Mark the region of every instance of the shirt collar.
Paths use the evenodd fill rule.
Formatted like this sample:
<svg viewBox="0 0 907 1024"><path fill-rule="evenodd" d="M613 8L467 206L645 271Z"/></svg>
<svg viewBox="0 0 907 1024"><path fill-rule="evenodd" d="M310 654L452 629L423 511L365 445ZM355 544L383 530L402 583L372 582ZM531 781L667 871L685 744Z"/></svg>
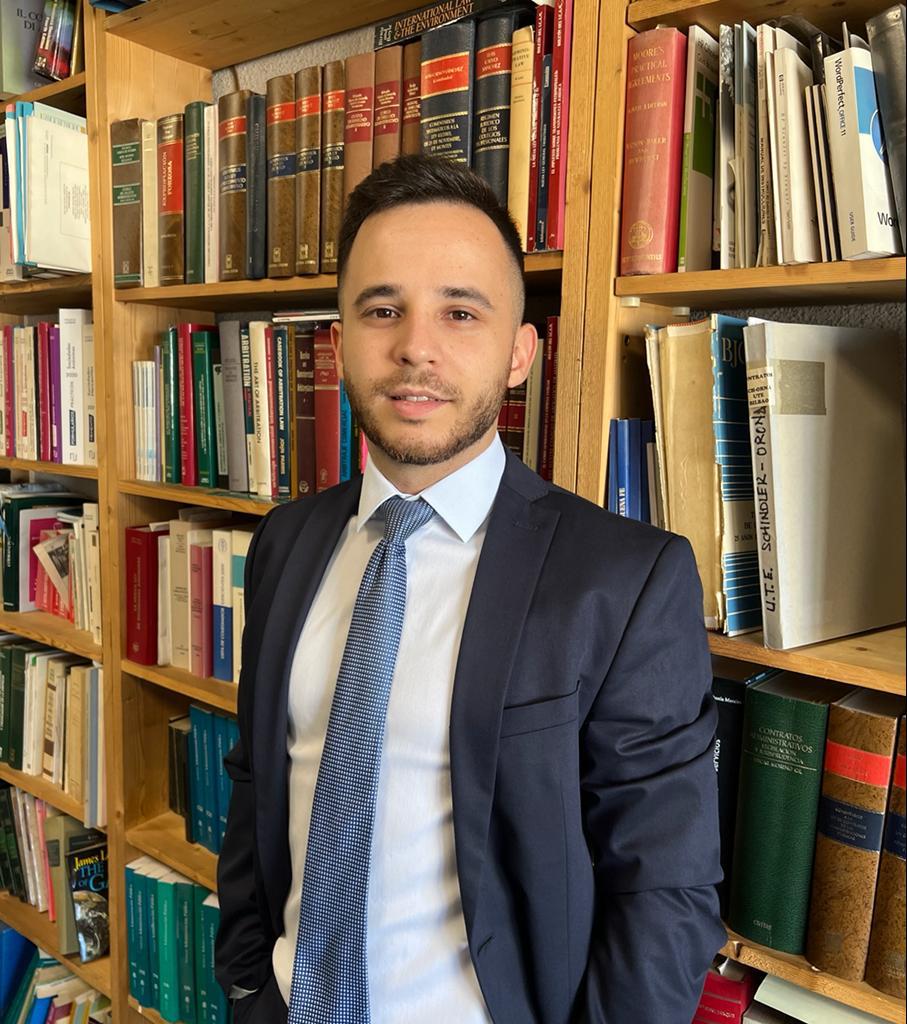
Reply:
<svg viewBox="0 0 907 1024"><path fill-rule="evenodd" d="M472 537L488 516L498 490L505 466L506 458L502 443L497 433L489 447L465 465L424 490L420 495L404 495L384 477L370 458L367 462L364 471L358 510L357 532L362 529L385 500L398 494L405 498L422 497L457 535L464 543Z"/></svg>

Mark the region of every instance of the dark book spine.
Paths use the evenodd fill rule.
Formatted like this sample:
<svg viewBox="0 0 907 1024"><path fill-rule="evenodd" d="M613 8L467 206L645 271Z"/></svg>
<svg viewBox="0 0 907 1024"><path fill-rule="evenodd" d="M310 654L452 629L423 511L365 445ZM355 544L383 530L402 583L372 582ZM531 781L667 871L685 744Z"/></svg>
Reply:
<svg viewBox="0 0 907 1024"><path fill-rule="evenodd" d="M541 173L544 166L547 181L547 168L542 157L543 131L546 136L544 142L544 161L547 157L548 106L550 102L550 57L552 45L552 8L546 5L539 5L536 9L534 36L532 99L530 143L530 160L529 201L527 221L527 251L532 252L544 247L546 235L541 235L542 243L539 247L539 190ZM549 56L548 67L549 90L544 98L542 88L545 75L545 56Z"/></svg>
<svg viewBox="0 0 907 1024"><path fill-rule="evenodd" d="M746 681L714 676L712 686L712 692L718 712L718 719L713 757L717 776L720 838L720 856L724 879L717 887L722 917L727 916L730 881L732 874L734 834L736 819L746 686Z"/></svg>
<svg viewBox="0 0 907 1024"><path fill-rule="evenodd" d="M266 98L267 206L267 277L276 278L293 276L296 264L296 185L297 163L296 132L296 91L294 74L288 74L268 79Z"/></svg>
<svg viewBox="0 0 907 1024"><path fill-rule="evenodd" d="M219 190L219 251L220 279L224 281L245 279L247 275L246 262L247 203L248 198L247 139L247 108L248 91L243 90L220 97L218 102Z"/></svg>
<svg viewBox="0 0 907 1024"><path fill-rule="evenodd" d="M112 219L114 275L114 285L118 288L142 286L142 215L143 193L141 143L142 123L140 119L133 119L113 122L110 127L111 143Z"/></svg>
<svg viewBox="0 0 907 1024"><path fill-rule="evenodd" d="M510 104L512 36L517 24L515 12L488 18L479 22L476 29L474 138L472 168L491 185L500 203L506 207L508 195L508 171L510 140Z"/></svg>
<svg viewBox="0 0 907 1024"><path fill-rule="evenodd" d="M208 104L200 101L188 103L185 109L185 258L185 279L188 284L204 283L205 224L204 219L205 164L204 147L204 111Z"/></svg>
<svg viewBox="0 0 907 1024"><path fill-rule="evenodd" d="M27 893L22 863L16 838L12 802L12 791L8 783L2 782L0 786L0 841L4 841L10 866L10 872L12 883L12 894L23 900L27 900Z"/></svg>
<svg viewBox="0 0 907 1024"><path fill-rule="evenodd" d="M213 487L217 485L216 429L214 418L213 372L214 350L216 335L206 330L191 333L192 372L195 404L195 438L198 482L198 486Z"/></svg>
<svg viewBox="0 0 907 1024"><path fill-rule="evenodd" d="M22 770L23 755L25 698L26 652L25 648L14 647L12 651L10 675L10 715L9 764L15 770Z"/></svg>
<svg viewBox="0 0 907 1024"><path fill-rule="evenodd" d="M443 156L460 163L469 164L472 155L473 97L473 75L475 23L468 20L450 24L425 33L422 39L421 82L421 150L429 155Z"/></svg>
<svg viewBox="0 0 907 1024"><path fill-rule="evenodd" d="M176 328L171 328L164 335L162 346L163 408L164 464L164 482L169 483L178 483L182 482L180 453L179 380L179 367L177 333Z"/></svg>
<svg viewBox="0 0 907 1024"><path fill-rule="evenodd" d="M430 30L436 29L456 20L510 6L514 0L456 0L452 2L444 0L406 13L377 24L375 28L373 49L378 50L391 44L402 43L417 38Z"/></svg>
<svg viewBox="0 0 907 1024"><path fill-rule="evenodd" d="M158 171L158 225L160 280L161 285L183 284L185 280L184 217L185 207L184 180L184 116L181 112L160 118L157 123Z"/></svg>
<svg viewBox="0 0 907 1024"><path fill-rule="evenodd" d="M405 154L418 154L421 150L421 42L417 40L404 45L403 52L402 77L401 150Z"/></svg>
<svg viewBox="0 0 907 1024"><path fill-rule="evenodd" d="M344 139L344 201L352 191L372 170L374 138L375 92L375 53L369 52L348 57L345 63L346 87Z"/></svg>
<svg viewBox="0 0 907 1024"><path fill-rule="evenodd" d="M296 106L295 114L296 148L295 207L296 233L295 273L301 275L319 273L321 195L322 71L317 65L297 71L295 82Z"/></svg>
<svg viewBox="0 0 907 1024"><path fill-rule="evenodd" d="M550 168L549 163L551 138L550 134L551 120L551 82L552 56L550 52L544 55L542 65L542 80L540 94L539 159L538 176L535 251L547 249Z"/></svg>
<svg viewBox="0 0 907 1024"><path fill-rule="evenodd" d="M382 163L395 158L401 151L401 141L403 50L402 46L392 46L378 51L375 55L374 128L373 167L378 167Z"/></svg>
<svg viewBox="0 0 907 1024"><path fill-rule="evenodd" d="M0 649L0 762L9 763L9 745L11 721L10 715L11 695L11 682L10 651L8 645L3 645Z"/></svg>
<svg viewBox="0 0 907 1024"><path fill-rule="evenodd" d="M295 396L296 443L294 457L296 468L295 474L297 483L294 496L314 494L316 485L315 452L314 348L314 331L307 325L296 325L294 342Z"/></svg>
<svg viewBox="0 0 907 1024"><path fill-rule="evenodd" d="M277 493L279 497L291 496L290 475L290 394L288 370L289 356L289 328L285 325L274 325L273 336L275 359L275 413L276 423Z"/></svg>
<svg viewBox="0 0 907 1024"><path fill-rule="evenodd" d="M267 174L265 127L265 96L252 92L248 99L247 118L248 191L247 200L247 278L260 279L266 277L267 265L266 253L267 233L266 202Z"/></svg>
<svg viewBox="0 0 907 1024"><path fill-rule="evenodd" d="M126 584L127 588L126 601L127 610L126 635L128 657L133 661L146 665L157 665L158 621L157 613L158 571L158 533L140 528L127 528L125 534Z"/></svg>
<svg viewBox="0 0 907 1024"><path fill-rule="evenodd" d="M344 61L331 61L323 67L322 120L321 209L321 250L320 269L322 273L335 273L337 268L337 245L343 208L344 182L345 73Z"/></svg>

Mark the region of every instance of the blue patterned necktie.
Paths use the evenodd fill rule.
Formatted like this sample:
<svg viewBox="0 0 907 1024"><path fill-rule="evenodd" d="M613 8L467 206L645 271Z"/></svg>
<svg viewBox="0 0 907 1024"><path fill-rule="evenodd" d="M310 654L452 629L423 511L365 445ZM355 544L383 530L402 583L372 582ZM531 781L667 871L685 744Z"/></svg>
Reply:
<svg viewBox="0 0 907 1024"><path fill-rule="evenodd" d="M370 1019L368 986L367 921L370 858L386 713L405 612L407 582L405 542L410 535L430 520L434 510L424 501L393 497L384 502L385 532L368 561L358 592L333 699L315 790L308 838L287 1024L368 1024Z"/></svg>

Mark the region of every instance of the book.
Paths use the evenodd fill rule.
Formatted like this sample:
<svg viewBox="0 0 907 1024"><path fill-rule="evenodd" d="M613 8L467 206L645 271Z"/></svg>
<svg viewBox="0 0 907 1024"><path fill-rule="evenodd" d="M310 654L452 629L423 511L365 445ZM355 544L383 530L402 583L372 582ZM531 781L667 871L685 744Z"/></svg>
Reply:
<svg viewBox="0 0 907 1024"><path fill-rule="evenodd" d="M251 92L247 100L247 130L246 147L247 169L246 220L246 276L250 279L261 279L267 275L267 216L266 212L267 196L266 113L266 98L259 93Z"/></svg>
<svg viewBox="0 0 907 1024"><path fill-rule="evenodd" d="M527 219L527 251L543 250L547 243L547 188L550 133L550 82L553 45L553 25L554 15L553 4L543 3L536 6L533 39L532 97L529 160L529 201Z"/></svg>
<svg viewBox="0 0 907 1024"><path fill-rule="evenodd" d="M144 287L159 287L159 261L158 206L157 125L153 120L141 121L142 194L143 194L141 231L142 283Z"/></svg>
<svg viewBox="0 0 907 1024"><path fill-rule="evenodd" d="M189 559L190 569L189 590L190 612L190 671L197 676L208 679L212 674L212 530L192 530L189 535Z"/></svg>
<svg viewBox="0 0 907 1024"><path fill-rule="evenodd" d="M219 281L219 167L218 112L216 104L206 104L203 109L203 142L204 146L203 191L204 208L203 215L204 249L204 282L209 283Z"/></svg>
<svg viewBox="0 0 907 1024"><path fill-rule="evenodd" d="M98 959L109 951L109 929L107 847L105 842L67 854L66 859L80 958L83 963Z"/></svg>
<svg viewBox="0 0 907 1024"><path fill-rule="evenodd" d="M547 208L547 248L553 250L563 249L566 206L567 163L572 49L573 0L555 0L551 70L551 95L549 173Z"/></svg>
<svg viewBox="0 0 907 1024"><path fill-rule="evenodd" d="M297 140L296 77L293 73L268 78L266 89L267 218L267 276L272 278L293 276L297 261L296 240Z"/></svg>
<svg viewBox="0 0 907 1024"><path fill-rule="evenodd" d="M844 685L784 672L749 687L745 699L742 752L728 923L731 928L748 938L779 951L800 954L803 950L821 782L821 770L829 705L848 691Z"/></svg>
<svg viewBox="0 0 907 1024"><path fill-rule="evenodd" d="M620 275L675 272L677 268L677 254L680 176L683 134L683 104L685 77L686 37L675 28L660 28L638 33L628 45L622 205L620 239Z"/></svg>
<svg viewBox="0 0 907 1024"><path fill-rule="evenodd" d="M0 94L15 95L28 92L47 84L45 80L31 69L44 15L45 0L26 0L14 5L0 4Z"/></svg>
<svg viewBox="0 0 907 1024"><path fill-rule="evenodd" d="M374 81L374 130L372 166L377 167L386 161L394 159L401 151L403 63L403 46L391 45L375 52Z"/></svg>
<svg viewBox="0 0 907 1024"><path fill-rule="evenodd" d="M113 214L113 245L114 287L140 287L143 282L142 227L144 199L142 165L142 134L144 121L138 118L111 122L111 179Z"/></svg>
<svg viewBox="0 0 907 1024"><path fill-rule="evenodd" d="M344 148L345 114L345 65L343 60L335 60L324 64L322 71L321 203L320 258L320 272L325 273L335 273L337 269L337 246L345 192L344 185L344 170L345 152Z"/></svg>
<svg viewBox="0 0 907 1024"><path fill-rule="evenodd" d="M328 328L316 327L314 339L314 395L316 471L315 486L316 494L340 482L340 407L339 384L336 361Z"/></svg>
<svg viewBox="0 0 907 1024"><path fill-rule="evenodd" d="M421 146L421 40L415 40L405 44L403 48L402 71L401 138L401 152L405 154L419 153Z"/></svg>
<svg viewBox="0 0 907 1024"><path fill-rule="evenodd" d="M533 25L515 29L512 35L511 72L508 76L509 94L508 146L500 159L507 158L506 173L500 175L500 186L506 188L506 204L518 230L523 250L527 252L529 243L530 158L532 119L533 59Z"/></svg>
<svg viewBox="0 0 907 1024"><path fill-rule="evenodd" d="M126 598L128 613L126 617L126 648L129 659L145 665L154 665L158 663L158 538L163 534L170 534L166 523L154 523L148 525L129 527L125 530Z"/></svg>
<svg viewBox="0 0 907 1024"><path fill-rule="evenodd" d="M218 486L218 471L216 425L214 402L214 364L220 365L219 339L216 332L208 330L199 330L190 332L191 358L195 428L195 438L189 438L189 444L195 443L198 486L213 487Z"/></svg>
<svg viewBox="0 0 907 1024"><path fill-rule="evenodd" d="M231 582L232 586L233 626L233 681L239 683L242 659L242 638L245 621L245 593L244 588L246 559L253 534L249 529L234 529L232 534Z"/></svg>
<svg viewBox="0 0 907 1024"><path fill-rule="evenodd" d="M897 695L863 689L848 695L830 705L812 880L805 956L815 967L848 981L861 981L864 975L888 794L895 752L899 714L903 714L904 699Z"/></svg>
<svg viewBox="0 0 907 1024"><path fill-rule="evenodd" d="M296 160L294 212L296 219L295 242L295 274L311 274L319 271L321 188L322 82L322 68L316 65L298 70L295 77L295 134Z"/></svg>
<svg viewBox="0 0 907 1024"><path fill-rule="evenodd" d="M421 66L421 151L431 155L448 157L452 161L469 165L472 156L475 23L472 19L448 24L429 30L422 35Z"/></svg>
<svg viewBox="0 0 907 1024"><path fill-rule="evenodd" d="M185 237L184 142L184 114L178 113L159 118L157 124L158 178L158 240L159 282L161 286L185 283Z"/></svg>
<svg viewBox="0 0 907 1024"><path fill-rule="evenodd" d="M249 490L248 458L246 447L245 419L242 382L242 365L240 347L240 323L235 320L224 320L219 326L224 399L224 426L226 433L228 484L230 490L242 492Z"/></svg>
<svg viewBox="0 0 907 1024"><path fill-rule="evenodd" d="M736 233L735 198L736 194L735 107L735 35L733 26L721 25L719 36L719 74L718 111L716 129L718 144L717 149L716 186L717 208L714 228L718 231L719 241L718 249L720 270L736 267Z"/></svg>
<svg viewBox="0 0 907 1024"><path fill-rule="evenodd" d="M184 178L185 202L185 284L205 283L205 176L206 156L204 123L206 110L209 104L202 101L193 101L186 105L184 113Z"/></svg>
<svg viewBox="0 0 907 1024"><path fill-rule="evenodd" d="M247 107L250 94L248 90L240 90L219 97L217 102L218 114L218 135L219 203L218 207L219 275L222 281L238 280L247 278L248 141Z"/></svg>
<svg viewBox="0 0 907 1024"><path fill-rule="evenodd" d="M713 192L719 49L717 40L699 26L692 25L688 33L683 145L681 171L678 257L677 270L710 270L712 247L711 219Z"/></svg>
<svg viewBox="0 0 907 1024"><path fill-rule="evenodd" d="M511 64L513 36L517 26L517 11L511 11L481 19L477 24L475 42L474 125L473 149L471 163L472 169L489 183L502 206L508 204L508 167L511 126ZM531 91L531 58L529 64L529 79ZM526 136L528 152L528 130Z"/></svg>
<svg viewBox="0 0 907 1024"><path fill-rule="evenodd" d="M900 622L905 614L904 580L900 569L905 553L903 474L896 470L904 462L895 338L876 329L797 325L752 321L744 330L756 501L756 521L765 639L769 647L785 649Z"/></svg>
<svg viewBox="0 0 907 1024"><path fill-rule="evenodd" d="M343 191L344 197L348 197L353 190L372 170L375 120L375 52L369 52L347 56L345 64L345 105Z"/></svg>

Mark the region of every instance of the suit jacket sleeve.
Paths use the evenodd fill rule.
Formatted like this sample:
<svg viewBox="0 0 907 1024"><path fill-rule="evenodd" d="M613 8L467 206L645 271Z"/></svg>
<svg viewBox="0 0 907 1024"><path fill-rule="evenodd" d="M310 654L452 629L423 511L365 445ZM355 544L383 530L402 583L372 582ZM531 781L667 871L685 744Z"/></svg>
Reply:
<svg viewBox="0 0 907 1024"><path fill-rule="evenodd" d="M226 993L230 993L234 987L253 990L262 986L269 976L274 938L265 927L265 915L260 908L255 881L254 854L255 817L250 752L255 659L249 649L250 645L244 636L238 703L239 741L225 758L225 767L232 781L232 792L226 828L217 869L220 920L215 949L215 975ZM245 603L247 610L253 601L261 571L255 564L255 556L270 513L255 532L246 560L244 583Z"/></svg>
<svg viewBox="0 0 907 1024"><path fill-rule="evenodd" d="M717 715L710 693L711 665L702 618L701 585L688 541L673 536L662 549L639 596L609 670L582 728L582 763L585 824L595 867L596 907L593 942L577 1015L582 1024L688 1024L694 1015L707 967L727 938L720 921L714 884L720 880L717 790L712 748Z"/></svg>

